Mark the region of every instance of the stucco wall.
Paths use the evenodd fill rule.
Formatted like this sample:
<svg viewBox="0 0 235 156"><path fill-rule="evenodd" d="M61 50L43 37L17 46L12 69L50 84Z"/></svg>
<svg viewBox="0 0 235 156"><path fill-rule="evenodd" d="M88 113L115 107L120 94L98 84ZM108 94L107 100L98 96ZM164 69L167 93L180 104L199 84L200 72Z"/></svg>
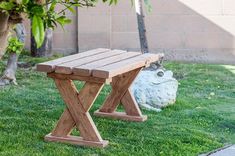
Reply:
<svg viewBox="0 0 235 156"><path fill-rule="evenodd" d="M235 0L152 0L153 11L146 14L146 23L150 49L152 53L163 52L167 55L166 59L203 62L226 63L231 63L235 64L235 42L234 38L235 32ZM79 45L79 50L82 51L94 48L101 47L114 48L132 50L139 50L139 44L135 11L129 0L121 0L118 5L109 7L109 6L102 4L98 4L96 8L83 9L79 8L78 17L71 15L73 19L78 19L78 31L77 28L76 22L66 27L64 32L59 29L54 32L54 50L58 52L62 52L67 54L76 52L77 45ZM78 35L78 44L77 42L76 35Z"/></svg>
<svg viewBox="0 0 235 156"><path fill-rule="evenodd" d="M72 23L65 26L63 30L59 25L54 31L53 34L53 51L56 53L61 53L67 55L74 53L77 53L78 49L77 47L78 45L77 39L78 35L77 22L78 18L77 18L76 14L72 14L71 12L67 12L67 16L71 19L72 19ZM26 41L26 48L30 50L30 21L28 20L27 19L24 23L26 27L27 34ZM59 7L58 10L60 9Z"/></svg>

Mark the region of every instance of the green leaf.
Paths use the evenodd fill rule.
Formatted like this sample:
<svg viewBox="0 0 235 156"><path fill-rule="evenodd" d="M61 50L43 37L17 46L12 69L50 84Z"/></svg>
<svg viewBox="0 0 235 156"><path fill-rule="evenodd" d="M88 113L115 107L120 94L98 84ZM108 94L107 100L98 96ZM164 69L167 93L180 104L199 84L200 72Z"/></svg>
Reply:
<svg viewBox="0 0 235 156"><path fill-rule="evenodd" d="M20 50L16 50L16 54L20 55L19 54L22 52Z"/></svg>
<svg viewBox="0 0 235 156"><path fill-rule="evenodd" d="M45 33L43 21L41 17L35 15L33 16L32 25L32 33L34 37L35 41L37 45L37 48L41 47L44 41Z"/></svg>
<svg viewBox="0 0 235 156"><path fill-rule="evenodd" d="M62 27L66 24L72 23L71 22L71 20L67 18L65 17L67 16L61 16L56 19L56 20Z"/></svg>
<svg viewBox="0 0 235 156"><path fill-rule="evenodd" d="M150 2L150 0L144 0L144 2L149 13L150 12L152 11L152 6Z"/></svg>
<svg viewBox="0 0 235 156"><path fill-rule="evenodd" d="M7 10L7 11L12 10L15 6L16 5L12 2L1 2L0 5L0 9Z"/></svg>
<svg viewBox="0 0 235 156"><path fill-rule="evenodd" d="M22 4L25 4L23 5L28 4L29 0L22 0Z"/></svg>
<svg viewBox="0 0 235 156"><path fill-rule="evenodd" d="M13 46L12 49L14 51L16 51L17 47L16 49L16 46Z"/></svg>
<svg viewBox="0 0 235 156"><path fill-rule="evenodd" d="M65 5L70 12L72 13L76 13L76 10L72 7L74 6Z"/></svg>
<svg viewBox="0 0 235 156"><path fill-rule="evenodd" d="M57 1L53 1L50 6L49 11L54 11L57 3Z"/></svg>
<svg viewBox="0 0 235 156"><path fill-rule="evenodd" d="M40 16L44 16L45 14L45 8L44 8L41 6L35 6L31 8L31 13L34 15Z"/></svg>
<svg viewBox="0 0 235 156"><path fill-rule="evenodd" d="M8 45L6 51L8 53L15 53L19 55L21 52L24 46L24 43L20 42L18 38L16 37L9 37L8 41Z"/></svg>

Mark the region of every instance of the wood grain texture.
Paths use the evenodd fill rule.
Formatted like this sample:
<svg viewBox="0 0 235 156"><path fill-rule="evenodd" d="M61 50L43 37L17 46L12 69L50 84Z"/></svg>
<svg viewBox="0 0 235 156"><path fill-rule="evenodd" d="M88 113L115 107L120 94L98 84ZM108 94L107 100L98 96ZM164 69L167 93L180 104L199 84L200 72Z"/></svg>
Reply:
<svg viewBox="0 0 235 156"><path fill-rule="evenodd" d="M65 110L58 121L56 126L52 132L51 136L52 134L52 136L65 137L69 135L70 135L70 134L72 130L75 126L75 123L71 115L70 116L70 111L69 113L68 109L65 109Z"/></svg>
<svg viewBox="0 0 235 156"><path fill-rule="evenodd" d="M80 58L80 59L86 57L101 53L106 51L110 51L109 49L99 48L100 49L96 49L81 53L73 55L68 56L61 58L46 62L38 64L37 63L36 70L41 72L45 72L49 73L54 71L55 70L55 66L59 64L69 62L77 59Z"/></svg>
<svg viewBox="0 0 235 156"><path fill-rule="evenodd" d="M91 63L76 67L73 68L73 73L76 75L87 76L91 76L92 72L92 70L107 65L125 60L136 56L141 55L141 53L137 52L126 52L128 53L123 53L119 55L117 55L107 58L102 59L97 61L91 62Z"/></svg>
<svg viewBox="0 0 235 156"><path fill-rule="evenodd" d="M127 115L134 116L142 116L142 114L137 103L130 90L131 89L128 89L123 97L122 96L121 102Z"/></svg>
<svg viewBox="0 0 235 156"><path fill-rule="evenodd" d="M72 74L73 72L73 68L77 66L80 66L86 64L91 63L98 60L106 58L110 58L110 57L118 55L124 53L126 53L126 51L116 50L112 50L114 51L105 51L105 52L90 56L89 57L81 58L71 61L57 65L56 64L55 71L56 73L67 74Z"/></svg>
<svg viewBox="0 0 235 156"><path fill-rule="evenodd" d="M105 140L97 142L93 141L89 141L85 140L81 137L72 136L62 137L54 136L51 134L49 134L45 136L45 141L56 142L66 143L71 144L83 146L94 147L103 148L107 146L109 142Z"/></svg>
<svg viewBox="0 0 235 156"><path fill-rule="evenodd" d="M97 84L97 86L92 88L92 90L96 88L97 88L98 92L92 91L89 97L83 94L86 92L81 92L81 94L79 95L72 81L70 80L63 80L55 79L55 82L58 89L63 99L67 106L68 110L69 111L64 111L68 113L69 112L72 118L71 122L75 122L77 129L79 129L80 133L84 140L91 141L95 141L99 142L103 141L91 117L88 111L88 110L97 96L97 95L103 86L103 84L99 84L99 88ZM90 88L92 84L88 83L87 82L84 88L86 89L84 90L91 90L86 87ZM58 124L62 123L61 125L57 125L57 129L58 127L60 128L64 126L65 121L59 121ZM84 104L80 101L84 101L88 103ZM69 116L64 114L63 114L63 116ZM80 99L80 96L84 98ZM68 124L72 126L72 123ZM65 119L60 119L63 120Z"/></svg>
<svg viewBox="0 0 235 156"><path fill-rule="evenodd" d="M137 103L135 99L131 93L129 88L138 74L141 70L141 68L134 70L115 77L114 76L113 80L111 84L112 86L112 90L110 94L107 98L104 103L99 110L95 112L95 116L106 117L124 120L142 122L146 120L147 120L147 116L142 115L142 114ZM116 112L116 108L117 108L119 104L122 104L125 112Z"/></svg>
<svg viewBox="0 0 235 156"><path fill-rule="evenodd" d="M100 135L89 113L91 107L104 85L104 83L108 83L111 82L112 90L99 111L95 112L95 115L100 116L131 121L137 121L141 122L146 120L148 116L143 116L134 98L129 89L134 80L143 67L147 66L151 63L157 61L161 58L161 55L147 54L142 55L139 53L130 52L128 53L124 51L116 50L111 51L107 49L98 49L78 54L40 64L37 66L37 70L40 71L47 72L48 77L54 78L57 87L67 107L60 118L55 128L52 133L46 136L45 140L50 141L61 142L87 146L102 147L107 146L108 142L103 140ZM85 81L85 85L78 94L78 92L72 80L76 80ZM81 137L70 136L73 127L80 131ZM116 108L121 102L124 107L125 112L116 112Z"/></svg>
<svg viewBox="0 0 235 156"><path fill-rule="evenodd" d="M95 101L97 97L104 85L104 84L97 83L91 82L86 82L84 86L80 92L79 93L79 98L81 102L83 105L84 111L87 112L91 109L90 108Z"/></svg>
<svg viewBox="0 0 235 156"><path fill-rule="evenodd" d="M85 76L81 76L70 74L72 75L62 74L52 73L48 73L47 76L54 79L60 79L67 80L65 79L76 80L85 81L89 82L104 83L109 83L113 80L111 78L109 79L99 78L88 76L90 77Z"/></svg>
<svg viewBox="0 0 235 156"><path fill-rule="evenodd" d="M118 76L114 77L112 83L111 82L112 88L112 90L110 94L107 98L104 103L100 109L100 113L101 112L113 113L116 109L119 104L120 104L121 100L131 85L138 74L141 70L141 68L128 72Z"/></svg>
<svg viewBox="0 0 235 156"><path fill-rule="evenodd" d="M139 122L143 122L147 120L147 116L144 115L140 116L132 116L128 115L124 112L117 112L109 113L97 111L93 114L96 116L100 117L104 117L109 118L122 120L129 121Z"/></svg>
<svg viewBox="0 0 235 156"><path fill-rule="evenodd" d="M151 62L152 63L158 61L160 58L160 56L155 54L142 54L144 55L137 56L126 60L122 60L122 61L111 64L98 68L94 69L92 72L92 76L102 78L108 78L113 77L120 74L136 69L142 67L149 66Z"/></svg>
<svg viewBox="0 0 235 156"><path fill-rule="evenodd" d="M78 96L83 104L84 111L87 113L94 102L97 97L98 93L99 93L103 86L103 84L96 83L92 82L86 82L84 86L79 93ZM52 135L55 136L60 136L60 137L69 135L74 127L75 126L75 122L67 108L65 110L59 120L55 128L52 132Z"/></svg>

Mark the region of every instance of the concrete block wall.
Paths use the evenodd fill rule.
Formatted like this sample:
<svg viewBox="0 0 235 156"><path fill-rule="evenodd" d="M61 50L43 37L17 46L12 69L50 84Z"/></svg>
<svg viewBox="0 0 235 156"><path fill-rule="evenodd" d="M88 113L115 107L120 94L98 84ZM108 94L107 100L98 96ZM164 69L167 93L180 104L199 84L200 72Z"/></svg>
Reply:
<svg viewBox="0 0 235 156"><path fill-rule="evenodd" d="M150 49L152 53L164 52L167 59L199 62L235 64L235 42L234 38L235 32L235 0L152 0L153 11L149 13L146 12L146 24ZM119 3L115 6L109 6L106 4L99 3L96 8L79 8L78 17L71 15L73 19L78 19L78 31L76 28L77 26L75 22L66 27L64 32L59 29L54 32L54 51L61 52L67 54L76 52L76 46L79 45L79 51L83 51L99 47L124 49L132 51L140 50L136 17L134 7L131 6L130 0L119 0ZM78 44L76 39L76 35L78 35Z"/></svg>

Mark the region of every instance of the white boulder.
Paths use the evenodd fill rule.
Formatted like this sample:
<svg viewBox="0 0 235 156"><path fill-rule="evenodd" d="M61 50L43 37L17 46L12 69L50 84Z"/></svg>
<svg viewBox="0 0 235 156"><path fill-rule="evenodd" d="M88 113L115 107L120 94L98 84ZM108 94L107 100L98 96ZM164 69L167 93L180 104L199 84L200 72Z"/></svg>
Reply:
<svg viewBox="0 0 235 156"><path fill-rule="evenodd" d="M145 108L148 109L156 111L160 111L161 109L162 108L175 103L178 87L178 82L173 76L173 72L171 71L165 71L163 75L158 73L162 73L162 71L160 70L156 70L152 71L148 70L144 70L138 75L131 88L133 94L137 102L140 106Z"/></svg>

